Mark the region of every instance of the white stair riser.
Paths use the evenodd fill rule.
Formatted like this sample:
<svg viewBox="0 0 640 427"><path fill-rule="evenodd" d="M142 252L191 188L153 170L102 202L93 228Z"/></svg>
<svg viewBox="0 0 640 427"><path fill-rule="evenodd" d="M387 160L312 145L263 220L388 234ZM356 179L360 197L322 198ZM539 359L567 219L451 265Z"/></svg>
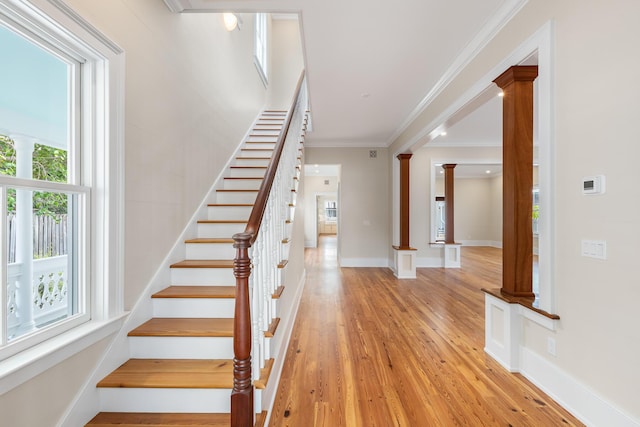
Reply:
<svg viewBox="0 0 640 427"><path fill-rule="evenodd" d="M224 179L224 189L259 189L262 184L263 179Z"/></svg>
<svg viewBox="0 0 640 427"><path fill-rule="evenodd" d="M212 285L233 286L236 282L232 268L173 268L171 271L171 284L176 285Z"/></svg>
<svg viewBox="0 0 640 427"><path fill-rule="evenodd" d="M267 130L276 130L278 131L282 129L282 124L279 123L274 120L262 120L256 124L253 128L254 131Z"/></svg>
<svg viewBox="0 0 640 427"><path fill-rule="evenodd" d="M205 260L228 259L232 259L235 257L236 251L233 247L233 243L186 243L186 258L192 260Z"/></svg>
<svg viewBox="0 0 640 427"><path fill-rule="evenodd" d="M216 203L221 204L253 204L255 201L258 192L216 192Z"/></svg>
<svg viewBox="0 0 640 427"><path fill-rule="evenodd" d="M266 172L267 168L261 168L240 167L236 168L230 168L229 177L254 177L263 178Z"/></svg>
<svg viewBox="0 0 640 427"><path fill-rule="evenodd" d="M195 412L204 413L230 413L230 403L231 389L174 389L152 388L99 388L100 400L100 410L104 412L166 412L191 413Z"/></svg>
<svg viewBox="0 0 640 427"><path fill-rule="evenodd" d="M153 298L153 317L160 318L234 318L234 313L235 299L231 298ZM233 282L228 284L232 286Z"/></svg>
<svg viewBox="0 0 640 427"><path fill-rule="evenodd" d="M248 220L253 206L208 206L208 220Z"/></svg>
<svg viewBox="0 0 640 427"><path fill-rule="evenodd" d="M237 166L268 166L270 162L270 159L265 159L256 157L254 158L247 158L237 159L234 161L234 165ZM268 155L265 157L269 157Z"/></svg>
<svg viewBox="0 0 640 427"><path fill-rule="evenodd" d="M249 150L241 150L240 155L242 157L271 157L273 153L273 150L262 150L253 149Z"/></svg>
<svg viewBox="0 0 640 427"><path fill-rule="evenodd" d="M130 358L151 359L233 359L234 355L232 337L129 337Z"/></svg>
<svg viewBox="0 0 640 427"><path fill-rule="evenodd" d="M197 223L197 237L202 238L232 238L233 235L244 231L246 227L246 223Z"/></svg>
<svg viewBox="0 0 640 427"><path fill-rule="evenodd" d="M251 141L251 138L260 137L264 137L279 138L281 133L279 129L270 129L266 128L268 129L254 129L247 139L249 141ZM260 125L263 126L273 127L273 125Z"/></svg>
<svg viewBox="0 0 640 427"><path fill-rule="evenodd" d="M258 149L274 149L277 141L277 136L250 136L245 144L245 148Z"/></svg>

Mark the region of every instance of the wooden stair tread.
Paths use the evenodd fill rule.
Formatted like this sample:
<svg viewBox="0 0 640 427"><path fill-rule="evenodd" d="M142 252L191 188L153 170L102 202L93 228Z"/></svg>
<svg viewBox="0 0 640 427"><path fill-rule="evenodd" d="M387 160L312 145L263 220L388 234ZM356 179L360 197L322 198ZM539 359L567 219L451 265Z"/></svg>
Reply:
<svg viewBox="0 0 640 427"><path fill-rule="evenodd" d="M245 166L241 165L232 165L234 166L230 166L230 168L239 169L267 169L267 166L259 166L249 165Z"/></svg>
<svg viewBox="0 0 640 427"><path fill-rule="evenodd" d="M281 296L285 288L284 285L280 285L272 295L272 298L275 299L279 299Z"/></svg>
<svg viewBox="0 0 640 427"><path fill-rule="evenodd" d="M265 367L260 370L260 378L254 381L254 385L256 389L265 389L269 379L274 363L274 359L270 357L265 363Z"/></svg>
<svg viewBox="0 0 640 427"><path fill-rule="evenodd" d="M234 240L230 238L192 238L194 239L189 239L185 240L185 243L206 244L233 244Z"/></svg>
<svg viewBox="0 0 640 427"><path fill-rule="evenodd" d="M269 160L272 158L270 157L236 157L237 160Z"/></svg>
<svg viewBox="0 0 640 427"><path fill-rule="evenodd" d="M256 193L260 190L256 189L218 189L215 191L220 192L225 192L229 193L236 192L256 192Z"/></svg>
<svg viewBox="0 0 640 427"><path fill-rule="evenodd" d="M127 336L168 337L233 337L233 318L153 318L129 332Z"/></svg>
<svg viewBox="0 0 640 427"><path fill-rule="evenodd" d="M235 298L235 286L170 286L152 295L152 298Z"/></svg>
<svg viewBox="0 0 640 427"><path fill-rule="evenodd" d="M209 204L206 206L213 207L249 207L254 205L252 204Z"/></svg>
<svg viewBox="0 0 640 427"><path fill-rule="evenodd" d="M184 260L169 266L172 268L233 268L233 260Z"/></svg>
<svg viewBox="0 0 640 427"><path fill-rule="evenodd" d="M264 177L224 177L224 179L233 180L264 180Z"/></svg>
<svg viewBox="0 0 640 427"><path fill-rule="evenodd" d="M264 336L268 338L270 338L274 337L280 321L280 318L276 318L274 319L273 319L269 326L268 330L264 332Z"/></svg>
<svg viewBox="0 0 640 427"><path fill-rule="evenodd" d="M87 425L93 427L109 427L113 426L124 427L144 426L153 427L230 427L230 414L212 413L130 413L108 412L101 412L94 417Z"/></svg>
<svg viewBox="0 0 640 427"><path fill-rule="evenodd" d="M97 387L124 388L196 388L200 389L207 388L216 389L233 387L233 361L228 359L130 359L99 382Z"/></svg>
<svg viewBox="0 0 640 427"><path fill-rule="evenodd" d="M239 224L246 223L249 221L245 220L198 220L197 223L204 224Z"/></svg>

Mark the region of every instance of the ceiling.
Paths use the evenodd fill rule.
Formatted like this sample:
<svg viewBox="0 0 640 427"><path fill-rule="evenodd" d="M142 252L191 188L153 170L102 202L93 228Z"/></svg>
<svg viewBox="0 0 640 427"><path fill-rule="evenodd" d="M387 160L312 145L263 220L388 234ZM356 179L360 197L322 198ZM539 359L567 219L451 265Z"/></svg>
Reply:
<svg viewBox="0 0 640 427"><path fill-rule="evenodd" d="M363 0L164 0L173 11L212 12L252 12L297 13L300 18L314 130L306 137L309 146L345 146L388 147L416 114L420 112L509 18L524 4L525 0L400 0L390 2Z"/></svg>

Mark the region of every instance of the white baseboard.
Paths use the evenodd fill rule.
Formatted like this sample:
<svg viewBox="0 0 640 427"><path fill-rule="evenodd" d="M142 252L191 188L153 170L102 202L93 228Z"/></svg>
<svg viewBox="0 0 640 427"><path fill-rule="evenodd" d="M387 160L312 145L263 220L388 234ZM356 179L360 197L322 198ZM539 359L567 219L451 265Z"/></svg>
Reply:
<svg viewBox="0 0 640 427"><path fill-rule="evenodd" d="M484 246L500 248L502 247L502 242L500 241L484 240L457 240L456 243L460 243L464 246Z"/></svg>
<svg viewBox="0 0 640 427"><path fill-rule="evenodd" d="M389 267L390 262L388 258L345 258L341 257L339 260L340 267Z"/></svg>
<svg viewBox="0 0 640 427"><path fill-rule="evenodd" d="M315 240L305 240L304 244L305 248L317 248L317 241Z"/></svg>
<svg viewBox="0 0 640 427"><path fill-rule="evenodd" d="M416 268L444 268L444 257L416 257Z"/></svg>
<svg viewBox="0 0 640 427"><path fill-rule="evenodd" d="M599 427L640 427L640 419L635 419L611 403L555 365L527 348L521 346L520 357L520 373L575 416L588 426Z"/></svg>

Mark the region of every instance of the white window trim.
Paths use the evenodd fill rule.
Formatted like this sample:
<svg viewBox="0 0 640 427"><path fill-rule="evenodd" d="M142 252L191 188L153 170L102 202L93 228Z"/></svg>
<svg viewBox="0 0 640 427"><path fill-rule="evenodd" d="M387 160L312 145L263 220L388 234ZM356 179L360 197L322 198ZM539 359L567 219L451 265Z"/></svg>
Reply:
<svg viewBox="0 0 640 427"><path fill-rule="evenodd" d="M254 56L254 63L257 69L259 75L265 87L268 85L268 21L266 13L255 13ZM264 20L261 27L257 24L260 19ZM263 46L263 53L258 50L258 46ZM258 31L259 28L262 28L264 32L261 35Z"/></svg>
<svg viewBox="0 0 640 427"><path fill-rule="evenodd" d="M92 144L82 150L84 156L93 155L95 160L90 176L83 177L90 182L92 195L90 210L93 214L89 219L91 253L89 279L91 320L8 358L0 361L0 395L38 375L53 366L103 339L119 330L126 314L123 310L124 224L124 164L123 157L124 135L124 52L60 0L0 0L0 12L36 34L52 34L56 42L75 51L81 51L90 68L91 80L83 82L83 90L91 94L89 103L83 103L84 112L91 120L85 120L81 132L85 138L92 140Z"/></svg>

